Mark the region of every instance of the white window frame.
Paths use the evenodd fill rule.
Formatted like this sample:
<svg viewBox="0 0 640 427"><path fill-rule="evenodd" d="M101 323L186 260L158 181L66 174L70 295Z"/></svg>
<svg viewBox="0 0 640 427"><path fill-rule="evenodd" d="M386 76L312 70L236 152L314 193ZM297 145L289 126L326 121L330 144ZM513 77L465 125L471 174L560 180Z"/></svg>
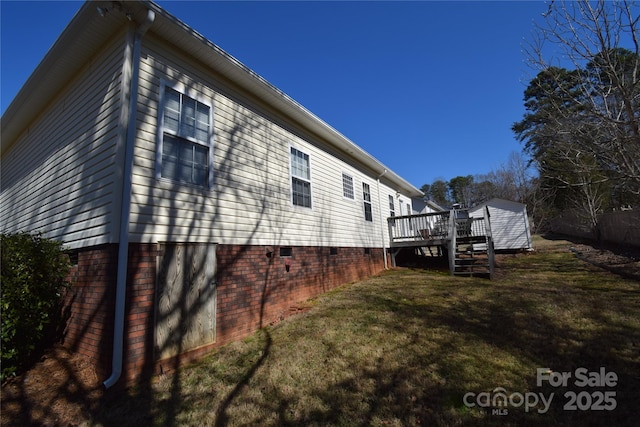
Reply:
<svg viewBox="0 0 640 427"><path fill-rule="evenodd" d="M390 195L388 196L389 204L390 217L395 217L395 199L393 195ZM403 213L401 212L400 212L401 214Z"/></svg>
<svg viewBox="0 0 640 427"><path fill-rule="evenodd" d="M290 144L288 149L289 167L290 201L292 207L304 209L312 209L314 205L313 200L312 168L311 154L307 151L297 146ZM294 201L294 186L293 184L294 178L303 182L308 183L309 187L309 206L297 204ZM292 159L292 150L295 150L307 156L309 176L305 177L294 174L294 171Z"/></svg>
<svg viewBox="0 0 640 427"><path fill-rule="evenodd" d="M364 220L368 222L373 222L373 207L372 200L371 185L363 181L362 184L362 193L363 195L362 199L363 203L363 208ZM367 201L365 190L365 186L367 186L369 199ZM367 218L367 205L369 206L370 212L370 218Z"/></svg>
<svg viewBox="0 0 640 427"><path fill-rule="evenodd" d="M341 176L342 182L342 194L344 199L352 201L355 201L355 179L353 175L346 172L342 172ZM345 177L347 177L351 179L351 197L348 197L345 193Z"/></svg>
<svg viewBox="0 0 640 427"><path fill-rule="evenodd" d="M395 213L395 200L394 196L390 194L388 197L389 217L393 218L396 216ZM396 221L391 221L392 227L396 227ZM400 211L400 214L402 214L402 211Z"/></svg>
<svg viewBox="0 0 640 427"><path fill-rule="evenodd" d="M207 188L209 189L213 187L213 154L214 142L213 131L214 127L213 116L213 106L211 100L206 99L198 93L192 93L180 84L173 84L165 81L161 81L160 90L160 97L158 107L158 126L156 146L156 169L155 174L157 179L182 185L197 188ZM206 183L202 184L180 180L162 175L163 161L163 154L165 135L207 148L207 170ZM167 88L179 93L182 96L187 97L208 108L209 112L208 119L209 120L206 140L201 140L191 136L180 134L180 130L176 131L165 127L165 108L167 100Z"/></svg>

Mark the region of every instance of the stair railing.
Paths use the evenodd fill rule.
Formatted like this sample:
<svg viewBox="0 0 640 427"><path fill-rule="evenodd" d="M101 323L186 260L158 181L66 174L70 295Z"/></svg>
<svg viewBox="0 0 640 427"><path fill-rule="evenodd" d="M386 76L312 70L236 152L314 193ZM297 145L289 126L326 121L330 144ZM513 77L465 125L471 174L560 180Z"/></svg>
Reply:
<svg viewBox="0 0 640 427"><path fill-rule="evenodd" d="M487 252L489 264L489 272L490 278L493 278L495 260L494 245L492 235L491 223L490 218L490 213L488 208L489 207L485 205L484 219L485 227L486 240Z"/></svg>
<svg viewBox="0 0 640 427"><path fill-rule="evenodd" d="M449 223L448 230L449 228L448 243L449 241L448 253L450 273L453 277L455 270L456 246L457 246L456 239L457 235L456 224L457 226L456 215L456 208L451 209L449 217Z"/></svg>

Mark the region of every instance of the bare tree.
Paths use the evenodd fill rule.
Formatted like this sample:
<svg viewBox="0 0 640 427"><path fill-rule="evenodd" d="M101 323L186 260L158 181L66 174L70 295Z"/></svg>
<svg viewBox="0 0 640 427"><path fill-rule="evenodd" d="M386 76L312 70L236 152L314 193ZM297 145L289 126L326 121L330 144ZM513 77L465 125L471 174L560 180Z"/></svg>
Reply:
<svg viewBox="0 0 640 427"><path fill-rule="evenodd" d="M473 183L475 188L475 199L482 202L495 197L515 201L522 203L528 203L533 189L533 181L535 177L535 172L522 152L512 151L506 161L500 164L497 169L493 170L486 174L475 175Z"/></svg>
<svg viewBox="0 0 640 427"><path fill-rule="evenodd" d="M545 125L549 135L563 130L574 139L579 139L582 152L588 152L597 158L599 167L607 170L609 179L622 180L630 191L640 196L640 52L639 7L633 2L625 0L610 2L601 0L596 2L582 1L552 1L542 23L536 25L533 39L525 48L527 58L534 69L547 78L556 79L555 85L538 85L538 91L554 90L546 94L547 98L562 102L545 105L547 114ZM558 73L568 67L573 71ZM567 84L568 76L572 79L572 84ZM562 140L554 137L556 145Z"/></svg>

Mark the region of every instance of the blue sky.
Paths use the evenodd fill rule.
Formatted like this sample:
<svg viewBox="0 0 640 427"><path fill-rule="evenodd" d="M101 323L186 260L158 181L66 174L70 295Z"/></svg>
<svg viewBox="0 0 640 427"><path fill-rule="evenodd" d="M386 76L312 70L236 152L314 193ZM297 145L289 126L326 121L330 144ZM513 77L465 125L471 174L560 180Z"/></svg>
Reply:
<svg viewBox="0 0 640 427"><path fill-rule="evenodd" d="M303 2L196 2L158 1L160 5L276 86L417 187L439 178L448 179L460 175L487 173L507 160L509 153L522 149L509 128L524 114L523 91L534 72L526 65L522 46L533 30L533 20L539 20L548 7L543 1ZM1 112L5 110L17 92L79 8L81 2L14 2L1 0L1 49L0 76Z"/></svg>

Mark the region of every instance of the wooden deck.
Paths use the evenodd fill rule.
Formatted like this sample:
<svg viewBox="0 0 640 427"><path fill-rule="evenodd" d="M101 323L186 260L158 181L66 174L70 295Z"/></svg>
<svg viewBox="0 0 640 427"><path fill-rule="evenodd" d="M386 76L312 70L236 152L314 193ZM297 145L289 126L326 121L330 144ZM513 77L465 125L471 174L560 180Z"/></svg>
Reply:
<svg viewBox="0 0 640 427"><path fill-rule="evenodd" d="M445 245L449 240L449 235L450 223L449 225L450 211L442 212L400 216L388 217L388 223L391 248L440 246Z"/></svg>
<svg viewBox="0 0 640 427"><path fill-rule="evenodd" d="M469 218L467 210L453 209L449 211L412 215L388 217L388 223L392 260L392 264L396 266L395 257L402 248L419 248L440 247L439 253L448 255L451 274L464 275L486 274L492 276L494 265L493 245L489 213L486 209L483 217Z"/></svg>

